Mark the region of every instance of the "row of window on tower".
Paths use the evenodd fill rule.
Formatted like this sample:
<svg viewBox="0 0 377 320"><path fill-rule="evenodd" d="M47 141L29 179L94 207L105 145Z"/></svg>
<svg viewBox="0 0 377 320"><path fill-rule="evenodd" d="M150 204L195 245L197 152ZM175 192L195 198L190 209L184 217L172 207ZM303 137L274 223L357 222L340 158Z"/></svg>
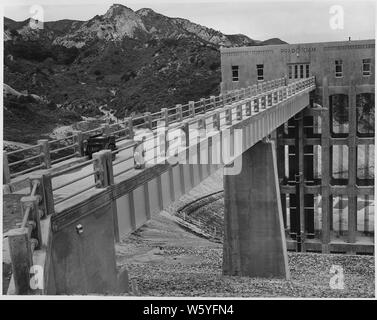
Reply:
<svg viewBox="0 0 377 320"><path fill-rule="evenodd" d="M362 62L362 75L365 76L370 76L371 74L371 59L363 59ZM343 62L341 59L337 59L336 61L335 59L335 77L339 78L343 77Z"/></svg>
<svg viewBox="0 0 377 320"><path fill-rule="evenodd" d="M257 80L259 81L263 81L264 79L264 65L262 64L257 64L256 66L257 76ZM239 81L239 66L237 65L233 65L232 68L232 81Z"/></svg>
<svg viewBox="0 0 377 320"><path fill-rule="evenodd" d="M288 64L288 79L301 79L310 77L310 70L309 63L304 63L300 64ZM362 72L363 76L371 76L371 59L362 59ZM335 77L339 78L343 76L343 62L340 58L335 61ZM260 81L264 80L264 64L257 64L256 66L257 80ZM232 81L234 82L239 81L239 65L232 65Z"/></svg>
<svg viewBox="0 0 377 320"><path fill-rule="evenodd" d="M310 73L309 70L309 64L307 63L305 64L289 64L288 67L288 78L291 79L297 79L308 78Z"/></svg>

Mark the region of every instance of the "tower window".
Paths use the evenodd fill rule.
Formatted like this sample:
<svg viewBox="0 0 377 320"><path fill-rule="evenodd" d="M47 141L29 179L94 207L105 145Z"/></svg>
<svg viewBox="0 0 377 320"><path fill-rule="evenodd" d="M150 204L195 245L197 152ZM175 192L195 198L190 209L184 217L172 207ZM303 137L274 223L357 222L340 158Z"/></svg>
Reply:
<svg viewBox="0 0 377 320"><path fill-rule="evenodd" d="M363 59L363 67L362 72L363 70L363 76L370 76L371 74L371 59Z"/></svg>
<svg viewBox="0 0 377 320"><path fill-rule="evenodd" d="M264 65L262 64L258 64L256 65L257 69L257 80L259 81L263 81L264 79Z"/></svg>
<svg viewBox="0 0 377 320"><path fill-rule="evenodd" d="M300 68L300 78L304 78L304 67L301 63Z"/></svg>
<svg viewBox="0 0 377 320"><path fill-rule="evenodd" d="M239 66L232 66L232 81L239 81Z"/></svg>
<svg viewBox="0 0 377 320"><path fill-rule="evenodd" d="M309 78L310 74L310 68L308 63L304 63L302 64L288 64L288 75L289 79L296 79Z"/></svg>
<svg viewBox="0 0 377 320"><path fill-rule="evenodd" d="M335 77L342 77L343 75L343 67L342 60L335 60Z"/></svg>

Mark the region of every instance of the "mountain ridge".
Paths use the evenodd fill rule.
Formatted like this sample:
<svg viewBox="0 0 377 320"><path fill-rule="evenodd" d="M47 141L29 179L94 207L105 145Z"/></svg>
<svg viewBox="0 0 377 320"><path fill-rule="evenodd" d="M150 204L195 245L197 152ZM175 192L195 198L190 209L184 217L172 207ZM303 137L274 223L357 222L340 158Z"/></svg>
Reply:
<svg viewBox="0 0 377 320"><path fill-rule="evenodd" d="M221 80L220 59L219 47L227 46L261 45L264 41L254 40L242 34L228 35L185 19L168 17L147 8L134 11L122 5L112 5L104 15L97 15L86 21L71 20L67 19L45 22L42 29L34 28L39 24L30 18L19 22L4 17L4 82L16 91L29 93L42 97L38 101L30 97L4 96L4 133L7 140L26 142L38 139L41 133L47 133L52 126L43 123L36 130L24 114L38 113L42 110L49 115L49 122L55 119L54 126L82 117L100 115L99 106L114 110L119 118L148 111L155 112L165 107L218 94ZM31 134L21 134L14 129L19 126ZM273 39L272 42L281 43L281 39Z"/></svg>
<svg viewBox="0 0 377 320"><path fill-rule="evenodd" d="M226 34L211 28L206 27L183 18L175 17L169 17L156 12L149 8L142 8L135 11L121 4L113 4L104 15L97 15L87 21L68 19L64 19L44 22L44 27L49 31L54 31L60 33L72 33L67 35L57 35L55 39L55 44L60 44L70 48L72 46L81 47L85 45L85 41L79 41L74 37L81 38L88 36L92 40L96 35L99 39L103 38L107 40L119 40L124 36L134 37L134 31L143 31L154 37L162 36L162 38L174 38L174 32L168 32L167 27L173 27L178 28L181 32L176 35L180 37L185 36L185 33L190 33L195 35L201 39L217 45L225 46L258 45L267 42L271 44L280 44L285 42L277 38L268 39L263 41L252 39L246 35L242 34ZM38 33L42 29L36 29L30 28L30 24L31 18L21 21L16 21L4 16L4 24L5 28L21 31L21 35L27 35L27 33ZM109 28L114 31L114 21L115 23L115 31L119 31L119 34L113 33L111 38ZM157 29L156 24L161 27L164 22L165 24L164 28ZM119 21L119 17L124 18ZM112 19L112 23L108 22Z"/></svg>

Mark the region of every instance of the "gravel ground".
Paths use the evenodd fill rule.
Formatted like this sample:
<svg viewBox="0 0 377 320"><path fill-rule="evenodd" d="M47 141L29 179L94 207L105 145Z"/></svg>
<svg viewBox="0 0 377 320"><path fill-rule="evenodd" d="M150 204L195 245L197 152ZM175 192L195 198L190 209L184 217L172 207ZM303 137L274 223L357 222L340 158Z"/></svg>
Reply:
<svg viewBox="0 0 377 320"><path fill-rule="evenodd" d="M374 256L368 256L303 253L288 252L291 280L222 276L222 245L197 236L180 227L177 223L171 220L166 216L157 216L138 232L117 246L118 260L119 266L127 266L129 277L134 288L132 295L177 297L181 296L196 297L265 297L354 298L358 297L367 298L374 298ZM331 269L333 265L342 266L344 275L344 289L335 290L330 288Z"/></svg>
<svg viewBox="0 0 377 320"><path fill-rule="evenodd" d="M131 281L136 282L139 294L143 296L180 296L235 297L314 297L319 298L324 297L328 298L333 297L359 297L370 298L374 297L374 257L337 255L328 255L305 253L289 253L289 265L291 276L290 281L275 279L260 279L256 278L221 276L222 248L197 248L165 247L152 253L160 257L152 261L126 263ZM330 267L335 264L342 266L344 270L344 289L335 290L330 288Z"/></svg>

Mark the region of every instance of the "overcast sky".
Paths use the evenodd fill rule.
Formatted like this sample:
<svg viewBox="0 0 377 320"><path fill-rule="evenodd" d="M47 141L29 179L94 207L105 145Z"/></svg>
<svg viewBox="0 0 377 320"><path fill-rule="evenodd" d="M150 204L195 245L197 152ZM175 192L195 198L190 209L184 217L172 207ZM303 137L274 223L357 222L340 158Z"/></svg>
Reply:
<svg viewBox="0 0 377 320"><path fill-rule="evenodd" d="M88 20L97 14L104 14L112 3L119 3L136 10L145 7L151 8L157 12L172 17L179 17L188 19L194 22L220 31L226 34L243 33L254 39L263 40L274 37L280 38L290 43L311 42L346 40L350 35L353 40L375 38L375 18L376 10L374 1L281 1L264 1L240 0L236 1L214 0L151 0L147 1L125 0L112 1L102 0L61 0L57 6L57 0L1 0L5 3L4 16L18 21L27 19L30 15L30 7L37 2L42 6L44 13L44 21L50 21L64 19ZM329 21L331 17L329 10L332 5L341 5L344 10L344 29L331 30Z"/></svg>

